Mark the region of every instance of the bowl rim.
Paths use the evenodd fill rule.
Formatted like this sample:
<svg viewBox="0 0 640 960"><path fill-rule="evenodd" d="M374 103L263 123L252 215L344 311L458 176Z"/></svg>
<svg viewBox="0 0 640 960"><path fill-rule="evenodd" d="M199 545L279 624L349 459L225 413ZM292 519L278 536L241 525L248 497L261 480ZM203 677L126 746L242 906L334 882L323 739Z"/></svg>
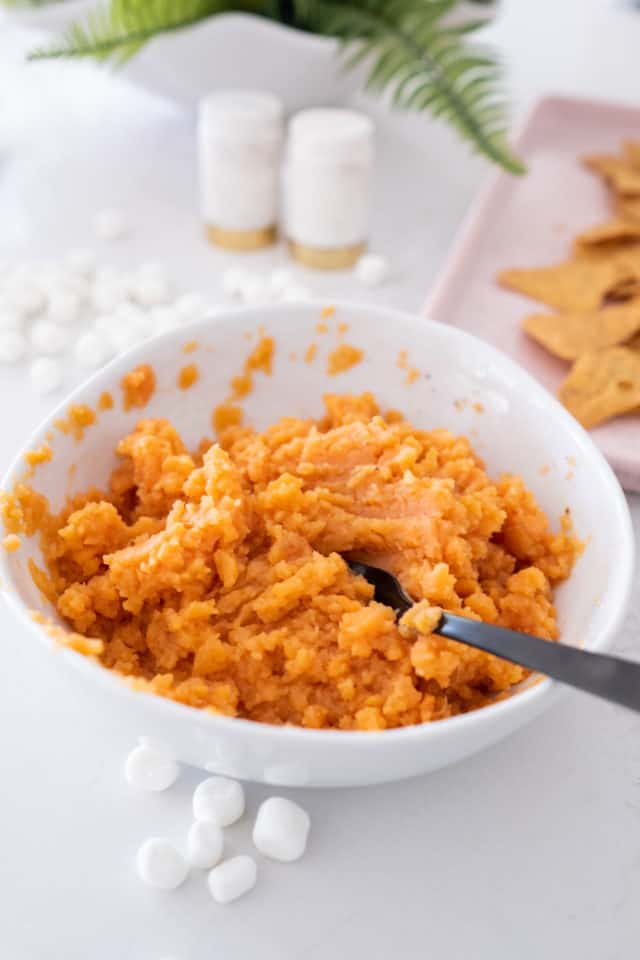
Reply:
<svg viewBox="0 0 640 960"><path fill-rule="evenodd" d="M463 330L429 319L417 312L351 300L318 298L298 302L218 308L204 319L161 334L118 355L74 388L30 434L0 481L0 491L10 489L24 463L24 453L41 442L55 419L65 412L70 403L81 401L87 392L108 389L107 379L118 379L134 363L154 361L149 352L174 341L196 339L197 335L242 318L255 323L272 323L283 316L312 311L316 321L319 311L328 306L339 310L349 310L392 325L393 321L418 326L425 332L455 342L494 363L517 378L520 388L531 392L589 458L589 469L598 471L601 483L607 488L607 504L619 527L616 560L617 575L612 596L607 605L610 609L601 632L602 641L589 649L606 650L625 617L632 590L635 566L635 542L631 517L624 493L613 471L586 431L557 400L522 367L492 345ZM58 652L77 669L86 673L104 687L126 696L143 697L152 709L165 711L178 722L195 720L208 725L212 735L231 732L282 743L302 740L307 745L332 743L332 749L356 744L374 749L376 745L409 743L421 738L428 740L454 735L470 726L497 722L514 711L538 713L564 686L546 677L537 679L523 690L472 711L440 720L377 731L312 729L291 725L274 725L238 717L229 717L177 702L144 690L137 689L125 678L102 666L91 658L74 650L63 648ZM51 641L42 625L33 620L32 613L11 585L10 554L0 549L0 596L4 597L15 616L51 648Z"/></svg>

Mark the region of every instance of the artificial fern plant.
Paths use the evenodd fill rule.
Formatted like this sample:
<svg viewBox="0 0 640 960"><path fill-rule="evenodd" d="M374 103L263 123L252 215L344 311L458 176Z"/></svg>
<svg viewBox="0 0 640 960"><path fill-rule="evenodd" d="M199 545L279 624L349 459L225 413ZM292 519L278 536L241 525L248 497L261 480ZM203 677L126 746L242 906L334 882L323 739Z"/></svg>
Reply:
<svg viewBox="0 0 640 960"><path fill-rule="evenodd" d="M507 144L505 111L499 88L499 68L494 58L471 43L468 37L483 21L452 25L444 18L455 8L457 0L351 0L345 3L334 0L245 0L239 3L222 0L105 0L81 22L76 23L49 47L32 51L30 59L90 57L122 64L152 38L224 12L243 12L277 20L291 27L335 38L343 44L349 66L365 61L369 65L368 86L374 92L388 95L397 108L427 111L449 122L476 150L514 174L525 170Z"/></svg>

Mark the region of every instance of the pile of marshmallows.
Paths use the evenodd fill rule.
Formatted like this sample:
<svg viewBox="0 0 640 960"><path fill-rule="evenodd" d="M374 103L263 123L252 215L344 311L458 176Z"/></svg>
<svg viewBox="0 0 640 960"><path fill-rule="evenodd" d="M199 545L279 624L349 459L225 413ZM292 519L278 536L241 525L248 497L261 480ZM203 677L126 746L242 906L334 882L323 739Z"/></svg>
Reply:
<svg viewBox="0 0 640 960"><path fill-rule="evenodd" d="M226 904L242 896L255 886L257 878L257 863L251 855L239 855L224 860L224 829L239 820L245 812L244 790L240 782L221 776L212 776L201 782L195 790L193 797L193 821L186 838L186 854L181 853L168 839L153 837L144 841L137 852L136 863L140 879L148 886L164 890L176 889L184 882L191 868L208 870L207 881L211 896L219 903ZM283 862L297 861L305 851L311 821L306 811L292 801L282 797L271 797L263 802L259 808L253 828L253 842L257 850L266 857ZM143 740L128 756L125 765L125 775L131 786L144 791L162 791L174 783L179 773L178 763L167 751Z"/></svg>
<svg viewBox="0 0 640 960"><path fill-rule="evenodd" d="M36 262L0 263L0 366L28 364L28 381L34 391L42 395L52 393L62 387L67 369L88 372L103 365L115 356L154 336L202 319L213 309L204 296L196 292L176 293L174 284L161 264L149 262L127 271L99 262L93 249L83 248L71 251L61 259ZM250 304L309 300L313 295L290 270L279 267L264 275L238 266L231 266L221 275L221 293L226 298ZM130 225L123 212L116 209L105 209L96 214L94 226L97 240L110 242L119 241L129 233ZM386 274L386 261L367 254L358 265L355 275L365 284L379 283Z"/></svg>
<svg viewBox="0 0 640 960"><path fill-rule="evenodd" d="M202 296L194 292L177 295L163 267L156 263L144 263L135 269L123 270L99 262L91 248L72 250L59 260L0 264L0 365L29 364L29 381L36 392L43 394L54 392L62 385L69 358L80 372L98 368L116 355L155 335L203 318L211 308ZM121 211L106 209L95 217L95 232L99 240L113 241L121 239L128 231L128 223Z"/></svg>

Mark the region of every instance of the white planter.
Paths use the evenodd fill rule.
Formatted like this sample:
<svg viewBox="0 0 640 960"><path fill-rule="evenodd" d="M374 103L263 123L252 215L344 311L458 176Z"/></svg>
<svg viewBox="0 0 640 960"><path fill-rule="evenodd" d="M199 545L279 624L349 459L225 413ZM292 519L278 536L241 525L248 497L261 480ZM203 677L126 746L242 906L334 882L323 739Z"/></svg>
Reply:
<svg viewBox="0 0 640 960"><path fill-rule="evenodd" d="M267 90L280 96L289 112L312 105L339 105L346 102L351 94L362 87L364 68L346 72L340 56L339 44L333 39L311 35L253 15L231 13L218 15L189 27L156 37L122 68L122 73L133 82L172 99L192 105L203 95L217 88L237 88ZM99 4L101 0L64 0L33 8L10 12L9 17L29 27L60 32ZM446 19L456 24L473 19L489 19L495 14L495 5L461 2Z"/></svg>
<svg viewBox="0 0 640 960"><path fill-rule="evenodd" d="M223 14L182 30L157 37L125 66L125 75L135 82L177 100L192 104L212 89L229 87L270 91L279 96L289 112L309 105L342 104L359 83L357 75L345 72L339 58L338 44L333 40L304 33L258 17L242 14Z"/></svg>

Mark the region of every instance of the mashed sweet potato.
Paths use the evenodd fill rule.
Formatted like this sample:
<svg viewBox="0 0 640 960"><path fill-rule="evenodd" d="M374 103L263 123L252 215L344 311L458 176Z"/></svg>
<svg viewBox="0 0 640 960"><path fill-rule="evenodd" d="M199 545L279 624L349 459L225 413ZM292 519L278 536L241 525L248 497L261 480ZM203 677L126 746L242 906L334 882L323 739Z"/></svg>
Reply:
<svg viewBox="0 0 640 960"><path fill-rule="evenodd" d="M493 482L467 440L443 430L420 431L393 412L382 417L372 395L326 397L326 416L320 421L284 418L262 433L232 424L202 453L190 453L170 422L146 419L117 446L120 461L105 492L89 491L42 525L43 549L59 612L75 633L102 641L92 648L106 667L133 678L144 688L193 706L270 723L346 729L382 729L434 720L480 707L506 692L526 675L522 668L432 634L437 607L555 639L558 634L552 598L552 585L568 576L580 548L565 517L556 533L519 477L506 475ZM373 601L370 585L351 574L340 554L345 552L392 570L420 603L398 625L390 609Z"/></svg>

